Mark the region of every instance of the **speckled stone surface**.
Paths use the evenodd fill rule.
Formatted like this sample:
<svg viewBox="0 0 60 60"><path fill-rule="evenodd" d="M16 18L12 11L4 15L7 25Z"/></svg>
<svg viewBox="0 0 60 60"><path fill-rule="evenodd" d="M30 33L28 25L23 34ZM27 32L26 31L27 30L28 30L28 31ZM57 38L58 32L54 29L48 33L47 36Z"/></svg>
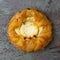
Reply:
<svg viewBox="0 0 60 60"><path fill-rule="evenodd" d="M0 60L60 60L60 0L0 0ZM46 46L48 47L42 51L29 53L26 53L19 50L13 45L10 43L8 38L7 31L7 27L8 23L13 15L18 11L24 9L24 8L28 8L29 7L33 7L38 9L39 10L40 10L45 13L52 22L53 24L53 29L54 35L53 33L54 37L52 40L54 40L48 45L50 46Z"/></svg>

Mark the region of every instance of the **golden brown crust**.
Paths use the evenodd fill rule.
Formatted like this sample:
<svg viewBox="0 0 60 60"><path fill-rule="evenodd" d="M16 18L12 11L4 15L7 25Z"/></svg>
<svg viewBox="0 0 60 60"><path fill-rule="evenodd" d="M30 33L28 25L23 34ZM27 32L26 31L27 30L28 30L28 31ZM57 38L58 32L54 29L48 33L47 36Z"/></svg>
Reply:
<svg viewBox="0 0 60 60"><path fill-rule="evenodd" d="M22 10L21 12L17 12L15 15L16 16L13 16L8 25L8 33L11 44L12 43L18 48L26 52L37 51L43 49L46 45L47 47L47 44L51 41L52 35L52 28L51 23L44 14L40 12L35 9L33 9L29 8L29 9ZM35 19L36 23L34 23L38 25L38 27L43 26L44 27L44 31L42 32L41 36L40 36L35 39L30 39L32 38L25 40L25 38L23 36L16 34L15 29L20 26L21 26L22 22L23 24L25 20L25 18L30 17L32 17L32 15Z"/></svg>

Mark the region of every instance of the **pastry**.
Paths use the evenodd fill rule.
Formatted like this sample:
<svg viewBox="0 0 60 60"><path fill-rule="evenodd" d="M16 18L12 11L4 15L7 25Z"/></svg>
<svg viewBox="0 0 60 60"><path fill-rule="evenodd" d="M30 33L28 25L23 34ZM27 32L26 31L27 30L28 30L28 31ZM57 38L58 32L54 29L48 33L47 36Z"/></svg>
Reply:
<svg viewBox="0 0 60 60"><path fill-rule="evenodd" d="M38 51L44 49L49 43L52 39L52 27L51 23L47 17L45 16L46 15L36 9L30 8L26 8L28 9L25 9L16 13L11 19L8 25L8 34L10 42L13 44L19 49L26 52Z"/></svg>

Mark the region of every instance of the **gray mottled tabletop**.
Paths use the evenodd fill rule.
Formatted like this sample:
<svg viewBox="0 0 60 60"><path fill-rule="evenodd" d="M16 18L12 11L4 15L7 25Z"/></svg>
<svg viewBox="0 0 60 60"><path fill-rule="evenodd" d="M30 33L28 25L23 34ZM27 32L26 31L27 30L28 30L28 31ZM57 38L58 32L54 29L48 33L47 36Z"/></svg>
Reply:
<svg viewBox="0 0 60 60"><path fill-rule="evenodd" d="M0 0L0 60L60 60L60 0ZM45 13L52 22L53 24L53 31L54 35L53 33L54 37L52 40L54 40L48 45L50 46L46 46L48 47L42 51L29 53L25 53L19 50L13 45L9 42L7 32L7 25L11 18L16 12L25 8L29 8L27 7L33 7L38 9L39 10L40 10Z"/></svg>

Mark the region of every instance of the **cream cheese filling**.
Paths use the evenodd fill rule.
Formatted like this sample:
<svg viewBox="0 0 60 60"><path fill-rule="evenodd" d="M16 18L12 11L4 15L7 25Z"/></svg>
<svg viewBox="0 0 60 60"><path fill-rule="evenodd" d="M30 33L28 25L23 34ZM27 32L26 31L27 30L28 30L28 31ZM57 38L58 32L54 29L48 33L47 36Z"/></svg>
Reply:
<svg viewBox="0 0 60 60"><path fill-rule="evenodd" d="M34 26L33 23L29 22L24 23L26 24L21 24L23 25L19 28L15 29L15 32L19 35L21 35L25 37L34 37L32 36L37 35L38 31L38 30L37 26Z"/></svg>
<svg viewBox="0 0 60 60"><path fill-rule="evenodd" d="M34 20L33 16L31 19L30 17L30 21L29 19L28 17L27 20L29 20L29 21L25 22L25 24L22 24L21 27L15 29L15 32L19 35L21 35L25 37L33 37L35 35L40 36L41 32L43 31L43 27L38 28L36 25L35 26L33 22L32 21L33 18Z"/></svg>

